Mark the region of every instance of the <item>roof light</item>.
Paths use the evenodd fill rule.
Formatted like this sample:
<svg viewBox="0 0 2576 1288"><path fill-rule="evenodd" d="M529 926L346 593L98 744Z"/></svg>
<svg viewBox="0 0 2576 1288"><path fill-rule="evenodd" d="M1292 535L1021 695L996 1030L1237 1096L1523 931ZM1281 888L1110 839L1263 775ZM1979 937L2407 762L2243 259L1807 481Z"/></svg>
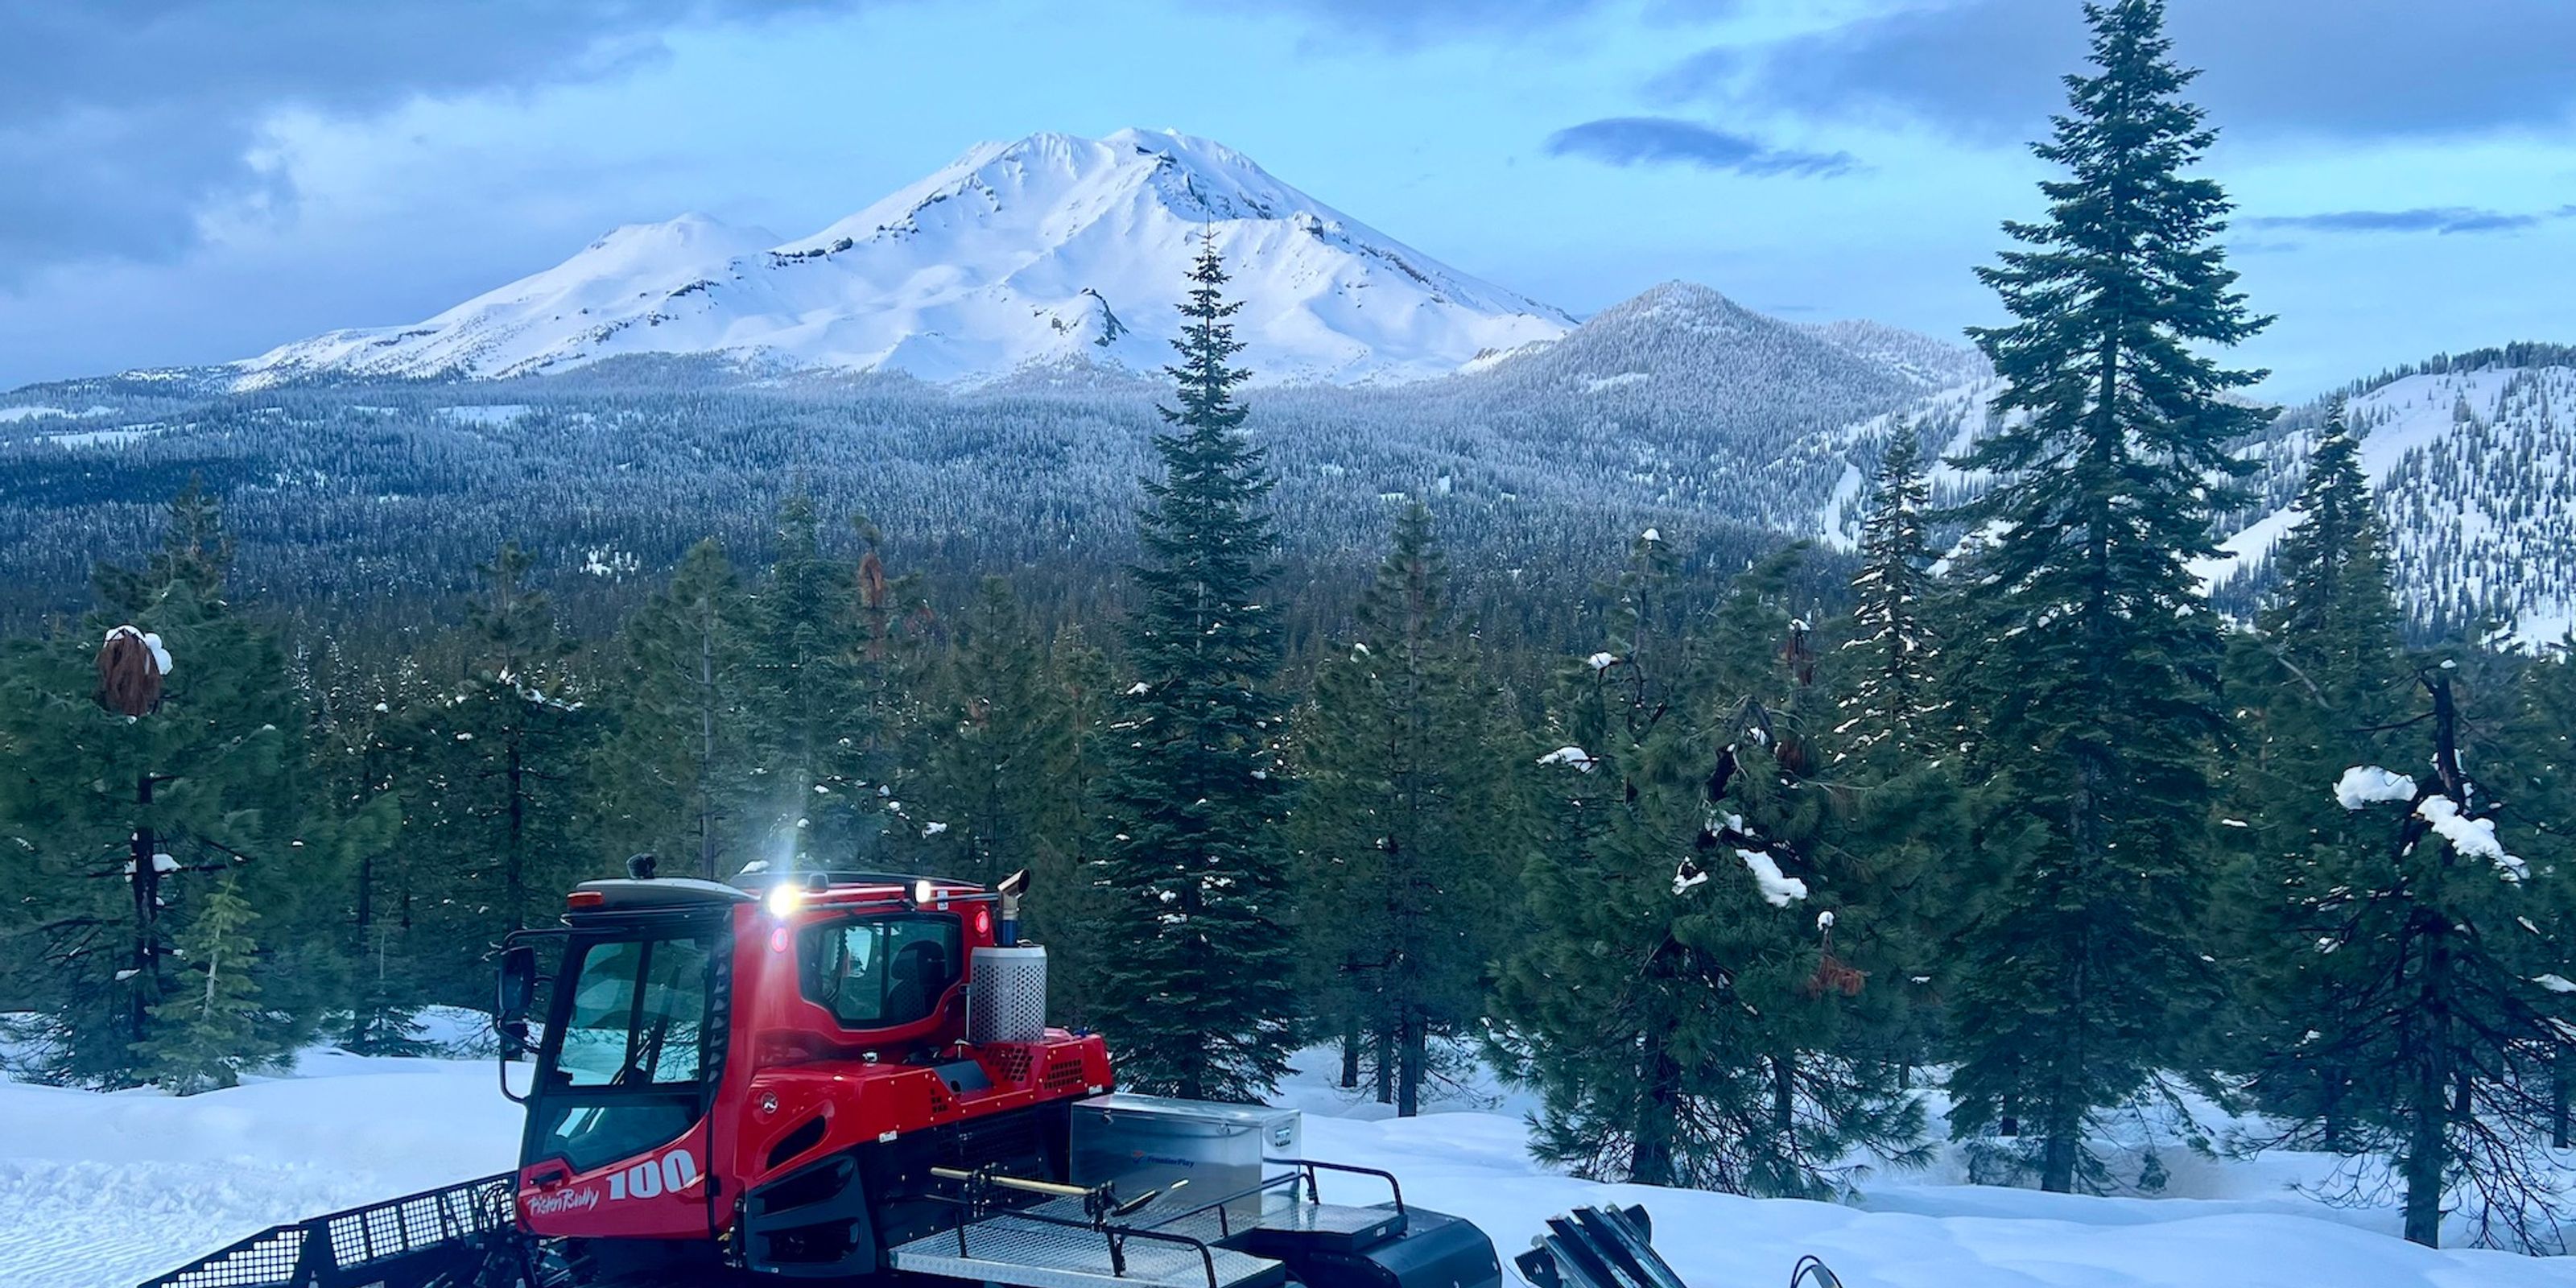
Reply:
<svg viewBox="0 0 2576 1288"><path fill-rule="evenodd" d="M925 878L916 881L913 887L912 900L917 905L926 905L931 903L936 896L935 883L929 879Z"/></svg>
<svg viewBox="0 0 2576 1288"><path fill-rule="evenodd" d="M771 887L765 898L766 909L772 916L783 919L792 916L802 904L802 893L797 886L786 883L781 883Z"/></svg>
<svg viewBox="0 0 2576 1288"><path fill-rule="evenodd" d="M593 890L576 890L567 894L566 903L567 909L584 909L598 907L607 902L604 892Z"/></svg>

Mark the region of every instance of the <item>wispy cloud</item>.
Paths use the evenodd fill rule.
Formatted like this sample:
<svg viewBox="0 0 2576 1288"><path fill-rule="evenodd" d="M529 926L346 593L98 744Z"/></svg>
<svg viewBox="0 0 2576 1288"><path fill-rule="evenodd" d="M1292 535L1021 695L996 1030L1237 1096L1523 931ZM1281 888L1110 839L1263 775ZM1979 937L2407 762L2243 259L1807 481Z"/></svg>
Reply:
<svg viewBox="0 0 2576 1288"><path fill-rule="evenodd" d="M2559 130L2576 104L2576 62L2565 53L2576 40L2576 5L2564 0L2341 0L2170 0L2170 24L2180 61L2207 71L2191 92L2224 128L2261 134L2352 138L2437 137L2512 129ZM1667 101L1747 103L1819 117L1896 117L1927 121L1973 139L1998 142L2035 136L2065 99L2059 74L2078 68L2085 48L2082 12L2071 0L1886 0L1851 21L1757 46L1719 47L1683 59L1648 87Z"/></svg>
<svg viewBox="0 0 2576 1288"><path fill-rule="evenodd" d="M2250 229L2287 229L2321 232L2360 233L2385 232L2410 233L2429 232L2442 235L2515 231L2576 216L2576 204L2550 210L2534 212L2505 212L2473 207L2426 207L2401 210L2349 210L2296 215L2247 217L2236 221L2239 227Z"/></svg>
<svg viewBox="0 0 2576 1288"><path fill-rule="evenodd" d="M268 120L288 107L344 118L373 114L422 96L543 87L615 76L662 56L664 32L682 27L831 12L865 0L564 0L539 6L488 0L213 0L203 3L16 3L0 0L0 176L0 291L42 266L91 259L168 260L196 246L203 209L232 201L283 208L296 198L287 180L253 162Z"/></svg>
<svg viewBox="0 0 2576 1288"><path fill-rule="evenodd" d="M1554 132L1544 146L1551 156L1583 156L1621 166L1678 164L1751 175L1791 175L1828 177L1858 170L1859 162L1847 152L1824 153L1771 148L1755 138L1684 120L1665 117L1617 117L1590 121Z"/></svg>

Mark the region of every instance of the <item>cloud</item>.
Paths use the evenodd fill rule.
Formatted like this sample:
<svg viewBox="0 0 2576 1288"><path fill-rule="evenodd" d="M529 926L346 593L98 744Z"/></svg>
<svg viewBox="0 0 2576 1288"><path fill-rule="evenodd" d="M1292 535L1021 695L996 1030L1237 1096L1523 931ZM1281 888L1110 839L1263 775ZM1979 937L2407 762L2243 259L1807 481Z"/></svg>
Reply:
<svg viewBox="0 0 2576 1288"><path fill-rule="evenodd" d="M98 259L166 260L198 242L200 218L213 206L284 207L295 199L290 182L257 157L265 125L283 111L360 115L389 110L420 96L531 88L618 74L661 55L660 33L682 25L751 20L835 6L836 0L432 0L0 0L0 176L0 289L50 265Z"/></svg>
<svg viewBox="0 0 2576 1288"><path fill-rule="evenodd" d="M1859 167L1856 159L1846 152L1823 153L1773 149L1750 137L1675 118L1659 117L1618 117L1590 121L1554 132L1545 143L1545 151L1556 156L1579 155L1621 166L1680 164L1757 176L1788 175L1828 177L1847 173Z"/></svg>
<svg viewBox="0 0 2576 1288"><path fill-rule="evenodd" d="M1359 36L1399 49L1462 41L1520 37L1622 6L1612 0L1229 0L1234 8L1263 15L1284 10L1303 11L1337 39ZM1745 0L1651 0L1642 15L1650 20L1706 21L1730 17L1743 9Z"/></svg>
<svg viewBox="0 0 2576 1288"><path fill-rule="evenodd" d="M2576 106L2576 5L2563 0L2452 0L2431 9L2413 0L2168 0L2168 24L2178 62L2207 72L2190 90L2221 126L2248 132L2370 137L2471 133L2503 128L2564 126ZM1761 46L1710 50L1681 62L1650 86L1666 101L1749 103L1819 116L1892 115L1926 121L1965 136L1993 141L2034 137L2064 101L2059 75L2079 68L2087 46L2079 7L2067 0L1906 0L1904 6L1840 26Z"/></svg>
<svg viewBox="0 0 2576 1288"><path fill-rule="evenodd" d="M2429 232L2443 234L2515 231L2576 216L2576 204L2548 211L2512 213L2469 207L2428 207L2394 211L2353 210L2284 216L2257 216L2236 220L2238 226L2250 229L2292 229L2325 232Z"/></svg>

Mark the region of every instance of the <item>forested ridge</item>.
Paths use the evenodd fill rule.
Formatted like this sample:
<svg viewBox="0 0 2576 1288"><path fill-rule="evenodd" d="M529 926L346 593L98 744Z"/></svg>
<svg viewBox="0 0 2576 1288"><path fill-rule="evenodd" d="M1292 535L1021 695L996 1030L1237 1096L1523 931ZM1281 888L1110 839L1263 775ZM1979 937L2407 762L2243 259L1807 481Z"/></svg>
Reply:
<svg viewBox="0 0 2576 1288"><path fill-rule="evenodd" d="M1533 1149L1582 1176L1773 1195L1846 1197L1946 1135L1989 1182L2154 1192L2164 1164L2097 1154L2103 1123L2198 1096L2257 1116L2267 1140L2344 1158L2342 1199L2402 1195L2408 1236L2560 1252L2576 1114L2576 641L2512 651L2410 631L2352 397L2283 429L2226 354L2268 323L2225 264L2226 194L2194 169L2213 139L2149 0L2091 6L2092 51L2040 156L2056 174L1983 278L2009 319L1974 336L1995 380L1986 407L1888 423L1851 498L1852 551L1781 541L1727 464L1665 457L1654 403L1569 439L1488 407L1472 453L1416 455L1464 417L1404 439L1317 436L1352 394L1248 389L1222 260L1208 247L1186 283L1174 362L1152 392L1000 389L944 403L946 456L880 452L879 397L921 414L915 392L873 382L695 394L687 430L667 388L630 407L612 385L478 385L467 416L453 387L282 390L192 411L193 430L130 443L112 486L163 490L102 504L76 450L18 440L8 469L43 459L6 515L52 595L100 549L86 608L51 600L0 647L0 994L18 1074L83 1086L221 1087L318 1039L377 1054L419 1050L425 1006L487 1006L496 942L643 852L668 876L854 867L992 879L1026 867L1060 1022L1098 1026L1134 1089L1254 1099L1311 1043L1339 1049L1341 1078L1410 1113L1468 1058L1534 1093ZM2301 452L2287 525L2236 623L2202 589L2220 515L2267 504L2247 447L2295 436ZM1638 307L1688 312L1683 335L1769 334L1752 315L1675 290ZM327 481L305 490L267 456L311 420ZM1870 395L1773 432L1770 449L1890 412ZM1820 456L1796 485L1826 496L1849 466ZM43 496L81 497L81 523L47 527Z"/></svg>

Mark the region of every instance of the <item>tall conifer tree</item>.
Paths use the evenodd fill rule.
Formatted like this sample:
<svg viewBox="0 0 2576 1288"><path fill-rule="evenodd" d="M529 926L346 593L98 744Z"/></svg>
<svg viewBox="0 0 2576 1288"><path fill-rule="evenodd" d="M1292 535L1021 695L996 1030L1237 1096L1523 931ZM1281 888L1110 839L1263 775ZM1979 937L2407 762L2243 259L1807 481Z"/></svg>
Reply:
<svg viewBox="0 0 2576 1288"><path fill-rule="evenodd" d="M1493 727L1497 695L1476 669L1445 602L1445 573L1427 509L1417 501L1398 518L1389 551L1359 606L1360 640L1318 668L1314 716L1301 742L1299 824L1308 964L1329 974L1330 994L1375 1044L1378 1084L1401 1117L1418 1114L1436 1037L1464 1032L1479 1016L1499 897L1516 875L1498 858L1511 852L1507 757L1518 745Z"/></svg>
<svg viewBox="0 0 2576 1288"><path fill-rule="evenodd" d="M2348 1149L2354 1140L2351 1091L2370 1071L2297 1052L2316 1008L2329 1005L2338 975L2362 956L2329 957L2313 951L2321 905L2335 902L2333 891L2384 860L2386 826L2346 811L2326 789L2347 767L2400 761L2389 740L2410 705L2415 680L2405 661L2400 616L2385 563L2385 536L2358 461L2359 445L2336 408L2315 445L2294 511L2299 520L2274 551L2277 584L2258 616L2257 628L2230 641L2230 687L2240 709L2237 748L2228 765L2229 825L2221 834L2236 870L2218 929L2243 935L2226 954L2238 960L2249 1035L2268 1067L2255 1089L2269 1112L2313 1123L2313 1142L2332 1152Z"/></svg>
<svg viewBox="0 0 2576 1288"><path fill-rule="evenodd" d="M1296 1006L1285 857L1273 831L1284 810L1279 743L1284 702L1272 689L1282 645L1260 592L1274 574L1274 537L1263 504L1270 488L1261 450L1241 430L1246 413L1234 392L1248 373L1230 364L1243 345L1235 340L1221 259L1209 238L1191 270L1172 377L1179 405L1160 409L1167 426L1153 441L1163 474L1143 481L1148 503L1138 517L1145 560L1132 571L1140 596L1129 628L1128 661L1137 677L1113 719L1122 744L1103 810L1110 840L1096 870L1119 901L1115 917L1123 933L1105 967L1099 1021L1121 1047L1122 1073L1131 1086L1190 1097L1257 1101L1286 1070Z"/></svg>
<svg viewBox="0 0 2576 1288"><path fill-rule="evenodd" d="M907 792L919 824L913 831L935 870L989 882L1026 867L1043 878L1061 875L1060 855L1070 850L1082 811L1078 783L1062 773L1075 732L1060 691L1050 684L1042 641L1005 579L986 578L971 609L956 620L955 646L941 677L918 780ZM1049 890L1047 899L1066 897L1070 891Z"/></svg>
<svg viewBox="0 0 2576 1288"><path fill-rule="evenodd" d="M1911 423L1899 427L1882 458L1858 545L1863 567L1851 582L1855 600L1852 635L1842 646L1854 680L1840 704L1843 720L1834 732L1844 741L1841 755L1866 757L1882 750L1899 758L1923 753L1929 732L1923 728L1932 702L1932 669L1938 656L1926 619L1930 556L1925 528L1929 489L1922 466L1917 430Z"/></svg>
<svg viewBox="0 0 2576 1288"><path fill-rule="evenodd" d="M2160 0L2088 3L2092 71L2068 77L2070 107L2035 153L2067 173L2043 184L2049 218L2004 226L2025 247L1978 271L2016 321L1970 333L2006 383L1995 404L2003 426L1960 461L2002 480L1964 516L1996 530L1969 573L1982 581L1993 626L1976 665L1998 677L1980 767L1999 781L1994 806L2028 827L2025 844L1994 850L1956 1004L1955 1126L1974 1132L2018 1110L2038 1135L2037 1175L2047 1190L2071 1190L2088 1169L2082 1134L2096 1111L2129 1098L2172 1051L2183 1019L2205 1004L2214 985L2190 931L2208 879L2209 756L2226 723L2215 693L2221 637L2187 563L2209 554L2212 494L2250 469L2226 449L2268 414L2226 397L2261 373L2221 368L2201 351L2250 337L2267 321L2248 312L2217 239L2228 204L2217 183L2187 174L2215 137L2181 93L2194 75L2171 62Z"/></svg>
<svg viewBox="0 0 2576 1288"><path fill-rule="evenodd" d="M594 782L600 808L628 848L658 851L669 865L664 874L720 879L757 855L742 828L751 756L745 737L753 694L750 660L752 604L720 546L710 538L690 550L665 586L630 616L621 633L624 661L617 704L618 728L605 744Z"/></svg>
<svg viewBox="0 0 2576 1288"><path fill-rule="evenodd" d="M0 834L18 857L11 870L23 952L12 954L6 973L34 1024L20 1035L37 1074L64 1082L121 1087L146 1078L178 1012L163 1005L187 988L178 947L213 892L207 875L249 870L246 892L257 899L290 900L300 879L291 842L302 802L294 787L296 711L286 659L273 638L244 619L225 598L232 547L215 500L193 483L172 502L161 545L140 568L101 567L96 578L103 607L78 632L12 644L0 665ZM99 642L107 629L129 625L158 636L170 661L157 707L133 718L93 703ZM287 1048L302 1036L291 1024L263 1015L247 1026L240 1056L252 1060Z"/></svg>
<svg viewBox="0 0 2576 1288"><path fill-rule="evenodd" d="M882 826L883 800L865 772L873 711L859 681L861 653L853 568L822 549L819 514L811 497L800 487L781 502L774 559L758 591L750 651L753 764L748 783L750 836L761 852L748 857L773 869L850 867L864 848L872 848Z"/></svg>

